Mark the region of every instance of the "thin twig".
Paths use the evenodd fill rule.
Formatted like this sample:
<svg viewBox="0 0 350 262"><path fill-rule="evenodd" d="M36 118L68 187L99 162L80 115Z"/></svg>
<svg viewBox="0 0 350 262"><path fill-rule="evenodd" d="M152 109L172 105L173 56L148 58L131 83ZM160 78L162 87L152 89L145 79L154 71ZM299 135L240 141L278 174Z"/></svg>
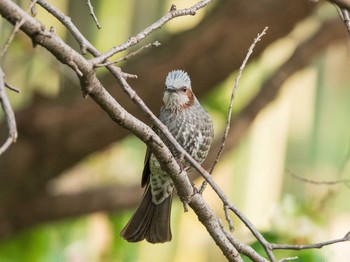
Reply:
<svg viewBox="0 0 350 262"><path fill-rule="evenodd" d="M1 68L0 69L0 103L5 116L6 121L8 128L8 137L4 144L0 147L0 155L6 151L12 143L16 142L17 136L17 130L15 118L14 113L11 107L11 105L6 94L5 87L4 74Z"/></svg>
<svg viewBox="0 0 350 262"><path fill-rule="evenodd" d="M125 56L118 59L114 61L110 61L103 63L99 64L95 64L95 67L103 67L109 65L116 64L122 61L125 61L131 57L136 55L143 51L144 50L150 47L157 47L161 45L159 41L157 41L153 43L150 43L141 47L135 51L130 53Z"/></svg>
<svg viewBox="0 0 350 262"><path fill-rule="evenodd" d="M228 201L227 197L217 192L217 188L213 188L213 183L212 181L208 181L210 185L218 195L225 205L227 205L231 211L235 214L251 232L254 236L260 243L263 247L271 262L275 262L276 260L271 248L269 246L270 244L245 215L233 204ZM212 176L209 176L208 180L212 180ZM204 178L207 179L207 177Z"/></svg>
<svg viewBox="0 0 350 262"><path fill-rule="evenodd" d="M1 48L0 57L0 62L4 57L7 52L9 47L13 40L16 34L19 30L21 26L25 23L25 19L24 17L19 21L17 22L11 34L5 43L2 49ZM38 0L31 0L27 12L31 11L32 12L35 5L37 1Z"/></svg>
<svg viewBox="0 0 350 262"><path fill-rule="evenodd" d="M220 147L215 160L209 173L212 173L221 156L226 143L226 142L230 128L233 104L236 92L238 88L239 81L241 77L243 71L248 61L251 54L252 54L256 44L257 44L266 33L269 27L265 27L261 33L255 38L253 43L252 44L249 48L245 58L242 63L239 69L238 74L235 80L234 86L231 95L230 102L227 114L227 121L226 126L222 140L222 142L221 147Z"/></svg>
<svg viewBox="0 0 350 262"><path fill-rule="evenodd" d="M122 76L126 79L130 79L128 78L132 79L136 79L139 77L137 75L124 72L121 72ZM107 67L108 69L108 66Z"/></svg>
<svg viewBox="0 0 350 262"><path fill-rule="evenodd" d="M82 54L86 54L88 52L87 51L91 53L95 56L99 55L100 54L96 49L82 34L79 30L73 23L69 17L64 14L58 9L50 4L44 0L37 0L37 3L48 12L58 19L67 29L73 36L79 44Z"/></svg>
<svg viewBox="0 0 350 262"><path fill-rule="evenodd" d="M80 46L82 53L85 54L88 52L92 54L95 57L102 55L84 36L75 25L68 16L67 16L58 9L50 4L43 0L37 0L37 3L43 8L55 17L59 21L63 24L76 40ZM116 78L118 74L126 79L129 78L137 78L137 76L133 74L129 74L121 71L120 69L113 65L106 65L106 67Z"/></svg>
<svg viewBox="0 0 350 262"><path fill-rule="evenodd" d="M195 4L191 7L177 10L172 9L165 15L157 21L134 36L129 38L126 42L112 48L102 55L95 59L95 64L99 64L102 63L115 54L125 50L130 47L138 43L151 33L158 29L160 29L164 24L177 17L191 15L191 16L195 15L197 11L201 9L213 1L214 0L202 0Z"/></svg>
<svg viewBox="0 0 350 262"><path fill-rule="evenodd" d="M9 88L8 89L17 93L20 93L20 90L17 88L13 86L8 84L8 83L5 82L5 87Z"/></svg>
<svg viewBox="0 0 350 262"><path fill-rule="evenodd" d="M35 17L37 13L36 6L35 7L36 0L30 0L30 4L29 6L30 12L33 17Z"/></svg>
<svg viewBox="0 0 350 262"><path fill-rule="evenodd" d="M294 172L289 169L287 169L287 173L292 177L300 181L305 182L310 184L321 185L332 185L345 184L349 186L350 184L350 179L343 179L331 181L321 181L309 179L296 175Z"/></svg>
<svg viewBox="0 0 350 262"><path fill-rule="evenodd" d="M279 249L297 250L312 249L319 249L325 246L331 245L337 243L350 241L350 232L348 232L344 237L332 240L317 243L305 245L296 245L278 244L272 243L270 244L270 248L274 250Z"/></svg>
<svg viewBox="0 0 350 262"><path fill-rule="evenodd" d="M230 208L228 206L224 205L225 218L229 225L229 229L231 233L232 232L235 230L233 221L232 220L230 217L229 210L230 212Z"/></svg>
<svg viewBox="0 0 350 262"><path fill-rule="evenodd" d="M6 121L8 128L8 137L4 143L0 148L0 155L4 153L11 145L11 144L16 142L18 135L16 122L14 113L10 103L6 94L5 87L15 92L19 93L19 90L6 83L4 79L4 73L0 67L0 103L5 116ZM16 34L19 30L22 25L27 21L23 16L21 20L17 21L11 34L5 43L0 53L0 62L3 60ZM31 0L27 12L32 11L34 6L35 6L36 0Z"/></svg>
<svg viewBox="0 0 350 262"><path fill-rule="evenodd" d="M231 95L230 102L227 114L225 131L223 136L221 145L217 153L217 155L211 168L209 172L211 174L213 173L214 169L218 162L223 152L229 132L231 123L232 109L235 96L242 73L248 61L251 54L252 54L256 44L257 44L266 33L269 27L265 27L263 31L255 38L252 44L249 48L245 58L242 63L239 69L238 74L235 80ZM207 184L207 181L203 181L203 182L199 190L200 193L204 193L203 192Z"/></svg>
<svg viewBox="0 0 350 262"><path fill-rule="evenodd" d="M94 9L91 3L91 0L87 0L87 4L90 12L90 14L92 17L98 29L101 29L102 28L99 23L97 18L94 12Z"/></svg>
<svg viewBox="0 0 350 262"><path fill-rule="evenodd" d="M251 247L248 245L243 244L238 240L234 237L234 235L226 231L220 219L219 221L219 225L220 223L221 228L225 235L229 240L237 249L238 251L251 259L252 261L257 262L267 262L267 260L258 253Z"/></svg>
<svg viewBox="0 0 350 262"><path fill-rule="evenodd" d="M0 61L2 60L7 52L9 47L13 40L16 34L19 30L19 29L23 24L25 22L25 18L24 18L17 22L11 34L5 43L0 53Z"/></svg>

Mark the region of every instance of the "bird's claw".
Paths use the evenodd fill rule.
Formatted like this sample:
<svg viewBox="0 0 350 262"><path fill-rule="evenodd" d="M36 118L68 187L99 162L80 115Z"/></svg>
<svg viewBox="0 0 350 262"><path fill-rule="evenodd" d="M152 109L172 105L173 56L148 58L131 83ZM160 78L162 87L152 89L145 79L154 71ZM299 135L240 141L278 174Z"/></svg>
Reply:
<svg viewBox="0 0 350 262"><path fill-rule="evenodd" d="M185 170L184 163L184 156L182 153L179 158L176 159L178 164L180 168L180 173L181 173Z"/></svg>
<svg viewBox="0 0 350 262"><path fill-rule="evenodd" d="M191 200L194 195L199 193L199 192L194 183L191 182L192 188L193 189L193 193L185 199L182 200L184 211L184 212L188 212L188 206L191 201Z"/></svg>
<svg viewBox="0 0 350 262"><path fill-rule="evenodd" d="M197 188L193 182L191 182L192 187L193 191L192 195L190 196L192 197L196 194L200 193L199 192L198 188Z"/></svg>

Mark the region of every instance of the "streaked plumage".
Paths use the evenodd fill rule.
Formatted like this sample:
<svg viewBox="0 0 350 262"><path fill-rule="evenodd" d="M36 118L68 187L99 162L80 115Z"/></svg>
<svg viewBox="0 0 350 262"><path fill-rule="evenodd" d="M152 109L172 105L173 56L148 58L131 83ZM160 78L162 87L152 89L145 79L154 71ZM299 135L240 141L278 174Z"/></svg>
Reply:
<svg viewBox="0 0 350 262"><path fill-rule="evenodd" d="M213 126L211 118L201 106L192 91L190 78L187 73L181 70L170 71L165 82L166 83L163 99L164 104L160 112L159 118L167 127L174 137L185 150L198 162L202 164L208 153L213 135ZM146 153L145 166L143 171L142 186L146 186L145 192L141 204L129 222L121 232L121 236L129 242L137 242L145 239L151 243L163 243L171 240L170 218L172 197L174 185L171 179L161 168L159 163L155 157L149 151ZM179 159L179 154L171 144L167 140L159 130L158 133L160 137L169 148L176 159ZM185 162L181 164L185 169L190 165Z"/></svg>

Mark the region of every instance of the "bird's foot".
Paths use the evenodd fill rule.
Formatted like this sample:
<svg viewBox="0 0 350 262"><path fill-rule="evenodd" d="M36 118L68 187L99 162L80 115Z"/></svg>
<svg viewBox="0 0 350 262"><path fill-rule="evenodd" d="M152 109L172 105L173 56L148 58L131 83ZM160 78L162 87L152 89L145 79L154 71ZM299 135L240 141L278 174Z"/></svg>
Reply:
<svg viewBox="0 0 350 262"><path fill-rule="evenodd" d="M185 155L181 154L180 155L176 160L180 168L180 173L181 173L183 172L185 168L184 167L184 156Z"/></svg>
<svg viewBox="0 0 350 262"><path fill-rule="evenodd" d="M184 211L184 212L188 212L188 206L191 201L191 200L194 195L199 193L198 189L197 188L194 183L191 182L192 187L193 191L193 193L185 199L182 200Z"/></svg>

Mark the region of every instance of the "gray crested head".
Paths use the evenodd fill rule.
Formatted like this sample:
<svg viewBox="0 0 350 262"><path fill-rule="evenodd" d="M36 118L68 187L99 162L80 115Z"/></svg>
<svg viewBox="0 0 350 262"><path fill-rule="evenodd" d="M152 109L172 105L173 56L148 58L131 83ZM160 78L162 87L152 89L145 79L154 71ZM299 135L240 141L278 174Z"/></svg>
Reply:
<svg viewBox="0 0 350 262"><path fill-rule="evenodd" d="M191 81L188 74L182 70L176 70L169 72L166 78L165 85L165 89L163 98L164 106L169 109L173 111L181 110L186 109L193 105L196 100L191 88Z"/></svg>
<svg viewBox="0 0 350 262"><path fill-rule="evenodd" d="M166 78L165 84L167 88L179 89L180 88L185 87L191 89L191 81L189 76L186 71L180 70L174 70L170 72L169 72Z"/></svg>

